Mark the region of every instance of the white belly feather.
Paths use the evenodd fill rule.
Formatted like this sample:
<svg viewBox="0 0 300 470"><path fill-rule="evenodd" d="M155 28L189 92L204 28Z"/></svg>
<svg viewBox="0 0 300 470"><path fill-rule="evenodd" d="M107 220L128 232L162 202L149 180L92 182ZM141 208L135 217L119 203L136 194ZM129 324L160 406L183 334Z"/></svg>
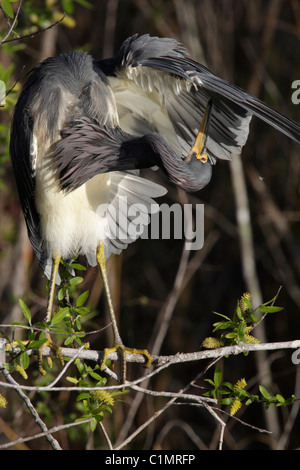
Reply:
<svg viewBox="0 0 300 470"><path fill-rule="evenodd" d="M69 193L66 193L60 190L58 183L53 176L49 178L47 165L42 165L37 169L36 178L36 197L37 207L41 220L41 228L43 237L47 242L48 253L52 257L59 255L64 259L68 259L75 254L82 254L86 255L91 252L95 253L100 240L104 237L106 228L106 221L97 210L100 204L108 202L110 178L109 174L98 175L77 189Z"/></svg>

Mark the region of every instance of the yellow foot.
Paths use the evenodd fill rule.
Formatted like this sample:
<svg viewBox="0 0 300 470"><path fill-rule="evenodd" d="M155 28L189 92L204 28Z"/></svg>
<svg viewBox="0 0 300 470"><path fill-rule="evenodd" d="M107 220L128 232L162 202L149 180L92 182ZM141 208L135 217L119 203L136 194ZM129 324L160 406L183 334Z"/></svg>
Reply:
<svg viewBox="0 0 300 470"><path fill-rule="evenodd" d="M115 352L119 353L121 358L121 378L123 384L126 380L126 353L138 354L144 356L146 360L144 367L150 368L153 359L150 354L146 349L142 349L130 348L126 347L122 344L118 344L114 347L110 348L105 348L103 352L103 357L101 363L100 369L103 370L105 366L105 363L109 354Z"/></svg>
<svg viewBox="0 0 300 470"><path fill-rule="evenodd" d="M48 346L49 347L55 351L58 358L61 366L63 367L64 366L64 362L63 357L61 352L61 348L53 343L49 334L47 334L47 340L38 350L38 357L39 369L40 373L44 376L46 375L46 371L43 367L43 349ZM47 356L47 361L49 368L52 368L52 360L50 356Z"/></svg>

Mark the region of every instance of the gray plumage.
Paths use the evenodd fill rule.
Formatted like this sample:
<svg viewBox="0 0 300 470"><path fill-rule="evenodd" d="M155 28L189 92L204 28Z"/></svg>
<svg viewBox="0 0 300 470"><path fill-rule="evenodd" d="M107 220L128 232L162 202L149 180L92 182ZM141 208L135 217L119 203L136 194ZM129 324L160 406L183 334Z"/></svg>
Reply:
<svg viewBox="0 0 300 470"><path fill-rule="evenodd" d="M212 167L218 159L230 159L233 154L240 153L247 140L251 118L255 115L297 142L300 142L300 128L298 124L250 94L216 76L206 68L191 59L183 46L173 39L135 35L124 42L115 58L94 62L103 71L114 94L119 118L119 125L109 128L79 119L63 132L64 139L59 142L56 153L58 170L62 186L69 190L85 182L89 174L99 173L122 168L122 170L159 165L167 174L169 179L187 191L196 191L203 188L210 180ZM198 132L206 104L209 100L213 101L206 139L205 151L209 161L205 164L195 158L189 163L184 162ZM87 137L77 146L76 141L79 134Z"/></svg>
<svg viewBox="0 0 300 470"><path fill-rule="evenodd" d="M209 183L212 173L212 167L218 159L230 159L233 153L240 153L247 140L251 116L256 116L296 141L300 142L300 129L299 125L243 90L217 77L205 67L192 60L184 47L173 39L134 35L125 41L116 57L97 61L87 54L78 52L47 59L30 74L17 103L12 127L11 153L18 189L31 243L38 258L45 269L50 266L57 241L54 234L51 235L46 213L50 207L53 216L63 215L64 200L84 186L93 189L93 196L97 195L97 190L96 175L115 174L106 202L118 201L118 185L122 176L127 193L134 192L136 202L142 197L139 177L125 172L158 165L175 184L188 191L197 191ZM193 156L188 163L185 159L195 141L208 100L211 104L209 121L205 133L205 152L209 160L205 163ZM95 263L91 242L86 246L83 238L76 235L76 227L81 219L78 213L78 218L71 221L74 226L63 248L63 257L70 256L73 251L86 254L91 264ZM149 203L164 192L162 188L149 182L143 182L148 188ZM109 242L108 231L105 237L106 255L124 248L127 243ZM58 208L52 200L54 196L58 198ZM92 239L93 227L89 227Z"/></svg>
<svg viewBox="0 0 300 470"><path fill-rule="evenodd" d="M133 202L141 204L151 213L151 206L156 207L154 199L167 193L163 187L141 178L136 174L115 172L101 180L96 180L95 174L90 175L84 189L81 193L73 191L71 195L63 195L59 181L55 175L55 162L53 152L61 138L61 130L75 119L89 119L101 126L112 128L118 123L118 117L111 88L105 75L94 64L90 55L83 53L72 53L48 59L31 72L22 91L15 109L12 127L10 150L20 200L28 230L28 234L35 253L48 278L51 274L52 260L57 252L66 260L76 254L85 254L91 266L96 264L96 249L101 238L104 245L106 258L112 253L118 253L137 237L124 234L131 220L129 216L123 222L123 226L119 227L119 222L112 220L113 214L107 217L97 212L101 204L113 206L117 215L120 199L126 197ZM110 225L115 222L120 230L112 238ZM144 219L144 225L149 224L149 217ZM90 217L85 220L87 211Z"/></svg>

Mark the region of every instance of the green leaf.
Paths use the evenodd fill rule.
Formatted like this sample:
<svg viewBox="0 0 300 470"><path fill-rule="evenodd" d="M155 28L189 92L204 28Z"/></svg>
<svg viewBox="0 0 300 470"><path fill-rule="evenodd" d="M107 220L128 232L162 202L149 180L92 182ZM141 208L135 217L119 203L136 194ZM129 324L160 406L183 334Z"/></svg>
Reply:
<svg viewBox="0 0 300 470"><path fill-rule="evenodd" d="M269 401L272 398L268 391L261 385L259 387L260 392L263 396L263 397Z"/></svg>
<svg viewBox="0 0 300 470"><path fill-rule="evenodd" d="M84 315L88 313L90 313L90 308L86 307L79 307L74 309L76 313L81 314L79 315Z"/></svg>
<svg viewBox="0 0 300 470"><path fill-rule="evenodd" d="M293 394L292 396L285 400L285 405L288 406L294 403L294 402L296 398L295 394L294 396Z"/></svg>
<svg viewBox="0 0 300 470"><path fill-rule="evenodd" d="M49 325L48 326L47 322L37 322L32 325L33 326L36 328L44 330L48 329Z"/></svg>
<svg viewBox="0 0 300 470"><path fill-rule="evenodd" d="M41 332L39 336L39 340L46 340L47 338L46 339L46 334L43 330L43 332Z"/></svg>
<svg viewBox="0 0 300 470"><path fill-rule="evenodd" d="M76 318L75 321L75 323L77 330L81 330L81 322L79 318Z"/></svg>
<svg viewBox="0 0 300 470"><path fill-rule="evenodd" d="M94 378L94 379L98 381L102 381L103 379L100 375L94 372L90 372L90 376Z"/></svg>
<svg viewBox="0 0 300 470"><path fill-rule="evenodd" d="M77 298L76 305L77 307L81 307L86 301L89 295L89 291L88 290L84 292Z"/></svg>
<svg viewBox="0 0 300 470"><path fill-rule="evenodd" d="M86 270L86 267L78 263L74 263L70 266L74 269L84 271Z"/></svg>
<svg viewBox="0 0 300 470"><path fill-rule="evenodd" d="M78 386L83 387L89 387L90 384L86 381L82 379L79 379L78 382Z"/></svg>
<svg viewBox="0 0 300 470"><path fill-rule="evenodd" d="M209 379L205 379L203 380L207 382L212 386L214 386L215 385L213 381L214 380Z"/></svg>
<svg viewBox="0 0 300 470"><path fill-rule="evenodd" d="M72 278L72 280L71 278L69 282L70 286L75 286L79 284L83 281L83 278L79 276L76 276Z"/></svg>
<svg viewBox="0 0 300 470"><path fill-rule="evenodd" d="M236 338L237 334L236 332L231 332L229 333L228 333L224 336L229 339Z"/></svg>
<svg viewBox="0 0 300 470"><path fill-rule="evenodd" d="M222 378L222 373L221 368L220 366L216 366L214 373L214 383L216 388L218 388L220 386Z"/></svg>
<svg viewBox="0 0 300 470"><path fill-rule="evenodd" d="M238 337L240 340L244 340L243 339L245 335L246 322L245 324L245 322L241 322L238 326L237 331Z"/></svg>
<svg viewBox="0 0 300 470"><path fill-rule="evenodd" d="M221 317L226 319L226 320L230 321L232 320L228 317L224 315L214 311L213 313L219 316L221 316Z"/></svg>
<svg viewBox="0 0 300 470"><path fill-rule="evenodd" d="M31 325L31 315L30 311L28 307L22 299L19 299L19 304L22 310L24 316L30 325Z"/></svg>
<svg viewBox="0 0 300 470"><path fill-rule="evenodd" d="M223 405L231 405L233 403L234 399L235 398L224 398L220 400L220 403Z"/></svg>
<svg viewBox="0 0 300 470"><path fill-rule="evenodd" d="M270 306L261 306L257 309L262 313L273 313L278 312L284 309L282 307Z"/></svg>
<svg viewBox="0 0 300 470"><path fill-rule="evenodd" d="M72 15L74 11L74 6L72 1L68 0L62 0L62 3L63 11L69 15Z"/></svg>
<svg viewBox="0 0 300 470"><path fill-rule="evenodd" d="M8 0L2 0L1 3L1 5L4 11L10 18L14 18L14 15L12 6L10 1Z"/></svg>
<svg viewBox="0 0 300 470"><path fill-rule="evenodd" d="M76 335L72 335L70 336L64 341L64 345L67 346L71 344L75 339L76 341Z"/></svg>
<svg viewBox="0 0 300 470"><path fill-rule="evenodd" d="M35 334L33 330L30 330L28 333L28 337L29 341L33 341L35 337Z"/></svg>
<svg viewBox="0 0 300 470"><path fill-rule="evenodd" d="M65 288L64 286L60 288L57 295L58 300L60 301L64 299L66 295L66 289L67 291L66 286Z"/></svg>
<svg viewBox="0 0 300 470"><path fill-rule="evenodd" d="M77 3L84 7L88 9L92 9L95 7L92 4L85 0L76 0Z"/></svg>
<svg viewBox="0 0 300 470"><path fill-rule="evenodd" d="M98 422L96 418L94 417L93 417L90 424L91 431L94 432L96 429Z"/></svg>
<svg viewBox="0 0 300 470"><path fill-rule="evenodd" d="M283 396L279 394L276 394L276 398L279 403L281 404L285 404L285 400Z"/></svg>
<svg viewBox="0 0 300 470"><path fill-rule="evenodd" d="M236 313L239 319L242 320L243 320L243 315L240 307L238 306L237 305L236 312Z"/></svg>
<svg viewBox="0 0 300 470"><path fill-rule="evenodd" d="M213 324L214 328L214 332L219 329L226 329L230 328L233 324L230 320L229 322L217 322Z"/></svg>
<svg viewBox="0 0 300 470"><path fill-rule="evenodd" d="M77 396L76 401L80 401L86 399L90 399L91 397L90 393L88 392L83 392L81 393Z"/></svg>
<svg viewBox="0 0 300 470"><path fill-rule="evenodd" d="M25 370L28 368L30 361L29 355L25 352L23 352L20 356L20 363L21 367Z"/></svg>
<svg viewBox="0 0 300 470"><path fill-rule="evenodd" d="M84 365L79 359L77 362L76 360L76 365L78 370L80 374L83 374L84 370Z"/></svg>
<svg viewBox="0 0 300 470"><path fill-rule="evenodd" d="M51 325L55 325L61 323L65 317L69 314L69 307L65 307L65 308L59 310L53 317L51 323Z"/></svg>
<svg viewBox="0 0 300 470"><path fill-rule="evenodd" d="M36 349L38 348L47 341L47 338L43 338L45 339L35 340L31 341L29 345L30 349Z"/></svg>
<svg viewBox="0 0 300 470"><path fill-rule="evenodd" d="M224 382L223 385L224 386L230 389L231 390L233 390L234 387L232 383L228 382Z"/></svg>

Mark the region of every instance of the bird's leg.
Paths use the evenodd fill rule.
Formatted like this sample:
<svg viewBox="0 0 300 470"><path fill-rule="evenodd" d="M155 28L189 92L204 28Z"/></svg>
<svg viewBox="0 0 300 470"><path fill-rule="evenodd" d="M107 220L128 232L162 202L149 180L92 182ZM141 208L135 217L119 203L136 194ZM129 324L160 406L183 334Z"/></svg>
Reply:
<svg viewBox="0 0 300 470"><path fill-rule="evenodd" d="M212 105L212 101L213 100L209 99L206 105L201 122L199 130L194 143L189 153L185 159L185 162L189 162L193 155L195 155L197 159L201 160L204 164L208 158L206 153L204 152L207 138L211 112Z"/></svg>
<svg viewBox="0 0 300 470"><path fill-rule="evenodd" d="M103 282L104 287L108 304L110 318L112 325L114 341L114 346L111 348L105 348L103 354L103 358L101 364L101 370L103 370L108 356L111 352L116 352L120 354L121 362L121 375L122 383L125 383L126 379L126 353L133 353L142 355L146 357L147 361L145 366L149 368L152 362L152 358L148 351L139 349L125 347L123 343L118 329L110 293L106 268L106 260L102 241L101 240L97 249L97 261L101 271Z"/></svg>
<svg viewBox="0 0 300 470"><path fill-rule="evenodd" d="M54 299L56 280L57 275L60 262L60 257L58 254L54 259L53 257L51 276L49 290L47 306L46 318L46 322L50 322L51 320ZM47 346L51 348L55 351L62 366L64 365L64 361L59 347L55 345L52 341L49 333L46 333L47 340L38 350L39 369L42 375L47 374L42 364L42 352L43 348ZM52 367L52 359L48 355L47 360L49 367Z"/></svg>

